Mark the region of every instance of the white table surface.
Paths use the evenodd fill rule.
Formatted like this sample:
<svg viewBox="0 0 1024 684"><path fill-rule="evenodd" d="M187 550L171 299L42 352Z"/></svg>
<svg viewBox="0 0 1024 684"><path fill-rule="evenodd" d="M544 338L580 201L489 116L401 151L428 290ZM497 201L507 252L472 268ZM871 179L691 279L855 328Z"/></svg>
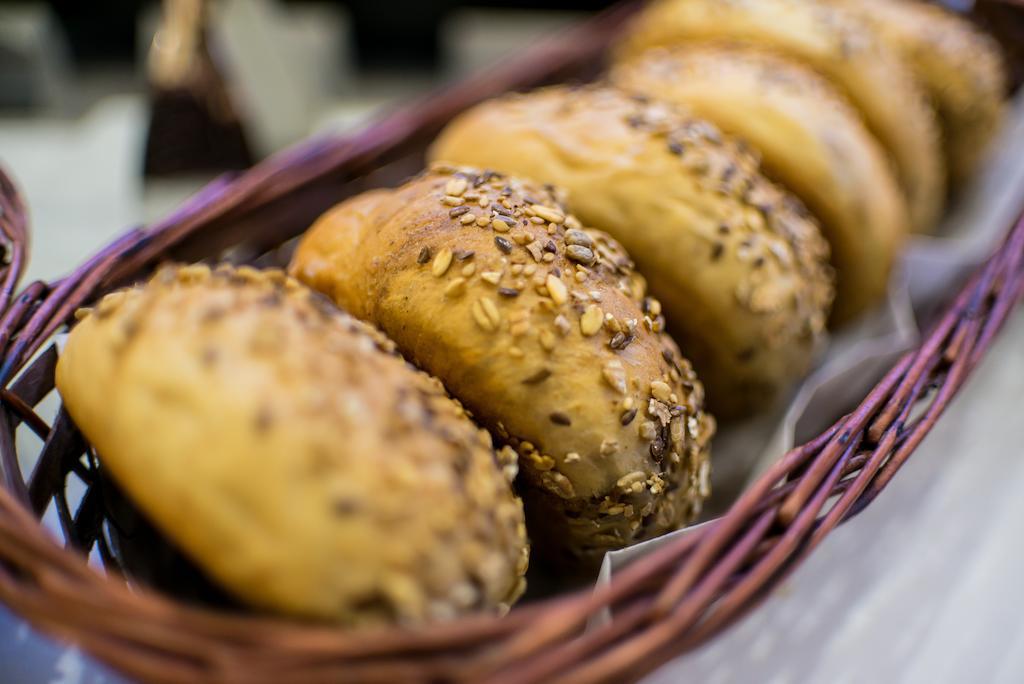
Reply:
<svg viewBox="0 0 1024 684"><path fill-rule="evenodd" d="M649 678L650 683L697 681L707 684L742 682L1024 682L1024 482L1024 312L1017 310L992 353L928 439L880 499L863 514L832 535L778 593L751 617L699 653L676 660ZM120 231L148 217L137 170L140 162L142 105L128 96L105 100L77 123L0 121L0 162L16 176L32 209L33 246L30 278L50 278L64 273ZM108 682L74 655L34 645L35 651L56 664L44 678L22 662L17 670L2 666L17 645L0 646L0 672L7 671L6 681ZM16 633L18 643L29 641L28 632L9 615L0 614L0 633Z"/></svg>

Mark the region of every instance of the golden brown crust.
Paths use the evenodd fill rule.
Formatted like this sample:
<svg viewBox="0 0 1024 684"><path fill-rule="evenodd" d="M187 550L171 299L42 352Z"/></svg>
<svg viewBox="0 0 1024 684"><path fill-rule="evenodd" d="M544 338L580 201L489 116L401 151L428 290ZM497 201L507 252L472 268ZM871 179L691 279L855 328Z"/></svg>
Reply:
<svg viewBox="0 0 1024 684"><path fill-rule="evenodd" d="M1008 75L998 44L968 21L935 4L908 0L832 0L841 4L867 22L882 40L902 56L926 91L937 111L942 128L948 169L953 187L968 181L987 151L1004 118Z"/></svg>
<svg viewBox="0 0 1024 684"><path fill-rule="evenodd" d="M483 103L453 120L431 149L432 158L499 167L565 188L569 207L587 224L608 232L625 245L665 308L671 332L694 364L707 389L711 410L727 418L762 409L809 368L815 346L822 334L832 294L827 245L799 202L763 178L756 158L707 122L688 118L670 106L646 102L610 88L551 88L523 95L513 95Z"/></svg>
<svg viewBox="0 0 1024 684"><path fill-rule="evenodd" d="M664 333L659 303L644 296L645 285L620 247L604 234L582 228L548 190L490 172L438 166L394 191L379 191L350 200L324 215L303 238L290 268L295 276L383 329L410 359L436 376L506 443L519 450L521 470L537 504L528 512L537 533L559 526L562 532L540 539L549 554L558 551L593 560L603 551L670 530L693 518L707 492L708 444L714 421L702 411L703 389L673 343Z"/></svg>
<svg viewBox="0 0 1024 684"><path fill-rule="evenodd" d="M728 132L743 139L760 152L765 171L797 195L820 221L837 271L837 291L831 321L838 324L851 319L884 298L891 270L909 227L908 208L883 150L864 126L857 114L826 79L800 64L760 50L735 46L702 44L668 49L656 48L615 66L610 76L613 83L625 90L685 106Z"/></svg>
<svg viewBox="0 0 1024 684"><path fill-rule="evenodd" d="M620 57L634 56L651 47L708 41L731 41L770 49L819 71L846 95L863 116L866 124L892 157L907 199L915 231L928 232L935 228L945 200L945 176L937 121L922 91L897 53L881 43L857 17L836 6L809 0L656 0L639 16L619 48Z"/></svg>
<svg viewBox="0 0 1024 684"><path fill-rule="evenodd" d="M56 371L57 386L71 416L100 453L101 461L140 509L195 562L233 594L258 607L307 617L353 623L444 619L474 610L504 608L521 593L527 556L522 508L508 483L515 470L514 455L506 449L497 463L488 434L476 427L436 380L414 370L393 353L392 343L281 272L197 266L163 269L145 286L110 294L72 330Z"/></svg>

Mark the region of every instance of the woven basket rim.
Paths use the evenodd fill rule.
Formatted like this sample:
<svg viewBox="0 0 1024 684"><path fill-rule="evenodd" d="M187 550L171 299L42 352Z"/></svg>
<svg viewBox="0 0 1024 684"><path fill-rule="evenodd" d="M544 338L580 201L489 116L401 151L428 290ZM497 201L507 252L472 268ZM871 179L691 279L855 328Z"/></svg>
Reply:
<svg viewBox="0 0 1024 684"><path fill-rule="evenodd" d="M0 599L41 630L71 641L122 672L149 681L282 681L435 679L540 682L559 676L582 682L636 677L713 637L761 602L837 525L863 510L885 487L928 432L983 355L1024 291L1024 217L1009 231L1005 242L965 285L917 349L904 355L856 408L815 439L790 451L740 496L725 515L671 541L617 573L609 585L527 604L505 617L473 616L421 630L387 629L353 632L259 616L237 616L186 605L151 590L132 589L118 578L101 575L74 549L62 549L36 520L53 489L52 474L38 468L26 484L17 466L13 432L23 422L44 440L44 453L62 454L88 448L63 411L50 426L33 409L51 385L55 352L46 346L79 306L138 274L155 261L188 247L211 226L278 199L340 169L353 176L367 171L423 133L425 121L445 120L468 103L517 86L527 75L548 77L593 57L636 5L628 2L574 29L576 44L564 37L547 43L521 59L391 113L357 136L309 141L270 159L244 174L215 181L158 224L122 234L69 275L50 283L32 282L15 295L27 258L29 235L24 204L9 177L0 170L0 227L10 251L0 274L0 411L7 419L0 426ZM589 620L608 609L614 618L580 636ZM62 511L62 522L74 526L74 512ZM1024 7L1024 0L991 0Z"/></svg>

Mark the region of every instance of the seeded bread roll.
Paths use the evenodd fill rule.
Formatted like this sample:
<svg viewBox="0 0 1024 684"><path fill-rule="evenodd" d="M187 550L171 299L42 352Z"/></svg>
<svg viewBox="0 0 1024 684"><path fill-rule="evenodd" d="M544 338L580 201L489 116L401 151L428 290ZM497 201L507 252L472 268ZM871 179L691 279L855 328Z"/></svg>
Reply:
<svg viewBox="0 0 1024 684"><path fill-rule="evenodd" d="M568 206L586 223L611 234L627 248L665 308L670 331L686 352L707 388L710 407L717 416L734 417L761 410L809 368L817 341L822 335L833 292L826 244L798 201L761 177L756 159L705 121L687 118L670 106L645 102L614 89L557 87L485 102L452 121L431 149L432 158L501 168L566 188Z"/></svg>
<svg viewBox="0 0 1024 684"><path fill-rule="evenodd" d="M954 186L969 179L988 150L1005 114L1005 94L1007 90L1007 72L997 43L966 20L935 4L908 0L833 0L866 21L882 40L901 55L925 89L937 111L943 134L947 166Z"/></svg>
<svg viewBox="0 0 1024 684"><path fill-rule="evenodd" d="M836 325L851 319L885 297L890 272L909 227L908 208L882 148L865 128L858 115L828 81L798 63L762 51L734 46L711 46L704 44L670 49L655 48L613 68L610 80L625 90L683 105L722 128L727 133L739 136L760 152L764 170L798 196L821 222L823 234L831 246L832 263L837 271L836 296L831 319Z"/></svg>
<svg viewBox="0 0 1024 684"><path fill-rule="evenodd" d="M489 439L445 393L440 383L405 364L385 338L280 272L191 266L163 269L145 286L110 294L72 330L56 370L56 385L71 416L100 454L101 463L156 526L222 587L256 607L305 617L354 624L444 619L478 609L503 610L522 592L527 553L522 507L508 483L516 468L513 452L504 449L497 461Z"/></svg>
<svg viewBox="0 0 1024 684"><path fill-rule="evenodd" d="M867 26L852 14L817 0L655 0L637 19L619 48L620 57L634 56L651 47L706 41L730 41L768 48L819 71L843 91L864 118L866 124L891 155L909 205L914 228L923 233L933 229L941 213L945 197L944 171L937 121L923 93L899 55L877 40Z"/></svg>
<svg viewBox="0 0 1024 684"><path fill-rule="evenodd" d="M703 410L703 389L686 360L662 330L664 322L658 302L645 296L645 285L620 247L606 235L583 228L547 190L492 172L437 166L396 190L375 191L343 203L320 218L300 243L290 268L295 276L386 332L409 359L435 376L505 443L518 450L525 485L528 523L534 548L548 560L577 564L600 560L603 552L674 529L693 518L708 492L708 444L715 423Z"/></svg>

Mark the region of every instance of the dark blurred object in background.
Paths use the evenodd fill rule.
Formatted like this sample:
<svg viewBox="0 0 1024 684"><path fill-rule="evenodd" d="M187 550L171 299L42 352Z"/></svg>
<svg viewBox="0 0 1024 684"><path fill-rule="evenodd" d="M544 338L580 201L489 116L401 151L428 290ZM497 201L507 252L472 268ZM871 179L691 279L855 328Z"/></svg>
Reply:
<svg viewBox="0 0 1024 684"><path fill-rule="evenodd" d="M133 62L135 58L137 17L140 9L149 3L139 0L99 0L84 2L80 0L49 0L49 4L59 20L67 39L73 59L79 65L96 63Z"/></svg>
<svg viewBox="0 0 1024 684"><path fill-rule="evenodd" d="M153 38L147 61L147 69L150 92L150 117L145 146L144 173L146 177L192 174L242 169L252 166L254 159L236 107L232 101L219 67L210 53L210 0L164 0L161 22Z"/></svg>
<svg viewBox="0 0 1024 684"><path fill-rule="evenodd" d="M440 26L449 12L462 7L475 7L544 10L599 10L613 4L612 0L460 0L328 0L320 4L334 4L344 7L349 13L358 52L358 66L368 68L430 70L437 66L440 55ZM137 17L145 7L155 3L144 0L49 0L69 40L74 58L80 64L132 61L135 55ZM302 4L305 0L282 0L283 5Z"/></svg>
<svg viewBox="0 0 1024 684"><path fill-rule="evenodd" d="M1018 6L1013 8L1013 4L1024 4L1024 0L1007 0L1003 3L984 3L978 6L976 13L980 24L998 40L1009 54L1009 63L1011 67L1010 82L1011 90L1024 84L1024 68L1020 65L1024 64L1024 19Z"/></svg>
<svg viewBox="0 0 1024 684"><path fill-rule="evenodd" d="M16 49L0 43L0 104L0 108L9 109L29 109L39 99L37 82L32 73L32 63L29 57Z"/></svg>

